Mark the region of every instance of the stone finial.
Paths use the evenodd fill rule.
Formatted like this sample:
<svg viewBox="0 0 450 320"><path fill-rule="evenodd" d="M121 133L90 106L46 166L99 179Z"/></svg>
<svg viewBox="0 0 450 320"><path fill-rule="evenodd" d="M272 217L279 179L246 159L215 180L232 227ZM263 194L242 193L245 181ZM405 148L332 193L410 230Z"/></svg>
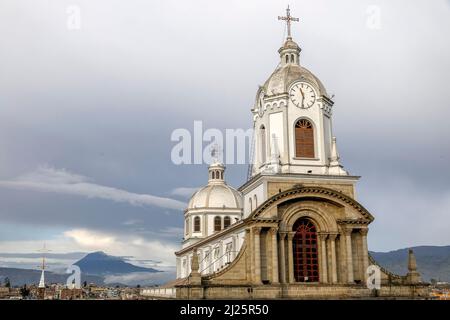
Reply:
<svg viewBox="0 0 450 320"><path fill-rule="evenodd" d="M332 137L331 154L330 159L329 157L330 162L328 170L328 173L332 175L348 175L347 171L344 170L342 165L341 165L339 159L340 161L339 151L338 153L337 146L336 137Z"/></svg>
<svg viewBox="0 0 450 320"><path fill-rule="evenodd" d="M194 249L193 253L192 264L191 268L192 272L198 272L199 270L199 265L197 249Z"/></svg>
<svg viewBox="0 0 450 320"><path fill-rule="evenodd" d="M421 282L421 277L419 272L417 272L417 265L415 256L412 249L409 249L408 254L408 272L406 276L407 283L412 284L416 284Z"/></svg>
<svg viewBox="0 0 450 320"><path fill-rule="evenodd" d="M409 249L408 254L408 271L410 272L417 271L417 265L415 256L412 249Z"/></svg>
<svg viewBox="0 0 450 320"><path fill-rule="evenodd" d="M199 271L199 263L197 249L194 249L193 254L191 268L191 272L189 276L189 283L192 285L200 285L201 283L201 275Z"/></svg>

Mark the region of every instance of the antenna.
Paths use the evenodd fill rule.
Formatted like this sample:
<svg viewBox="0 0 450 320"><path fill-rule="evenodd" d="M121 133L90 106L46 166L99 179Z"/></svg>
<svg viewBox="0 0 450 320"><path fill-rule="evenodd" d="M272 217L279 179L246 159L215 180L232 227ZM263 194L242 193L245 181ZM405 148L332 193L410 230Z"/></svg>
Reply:
<svg viewBox="0 0 450 320"><path fill-rule="evenodd" d="M45 254L51 251L46 248L46 245L44 241L43 249L37 250L37 251L42 253L42 265L37 267L41 268L42 272L41 271L41 276L38 287L41 288L45 288L45 271L46 267L45 262Z"/></svg>

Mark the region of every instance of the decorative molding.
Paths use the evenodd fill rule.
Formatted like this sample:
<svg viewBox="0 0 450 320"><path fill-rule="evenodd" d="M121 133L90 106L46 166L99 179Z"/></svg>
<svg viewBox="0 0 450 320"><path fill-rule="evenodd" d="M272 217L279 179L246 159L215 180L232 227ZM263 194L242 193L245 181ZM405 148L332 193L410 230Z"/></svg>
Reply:
<svg viewBox="0 0 450 320"><path fill-rule="evenodd" d="M334 241L335 241L337 237L339 234L337 233L330 233L328 234L329 240Z"/></svg>
<svg viewBox="0 0 450 320"><path fill-rule="evenodd" d="M322 233L320 232L319 231L318 236L321 241L325 241L327 238L328 237L328 233Z"/></svg>
<svg viewBox="0 0 450 320"><path fill-rule="evenodd" d="M262 229L262 227L254 227L253 226L252 231L254 235L259 235Z"/></svg>
<svg viewBox="0 0 450 320"><path fill-rule="evenodd" d="M292 188L277 194L268 199L264 202L257 208L253 212L247 219L252 219L256 218L263 212L268 208L278 201L288 197L293 196L299 194L312 194L329 196L337 199L351 206L363 215L365 219L346 219L340 220L350 223L368 224L374 220L374 217L360 204L355 200L346 195L341 192L332 189L321 187L294 187Z"/></svg>
<svg viewBox="0 0 450 320"><path fill-rule="evenodd" d="M336 219L337 223L341 225L368 225L368 224L373 221L369 221L365 219Z"/></svg>
<svg viewBox="0 0 450 320"><path fill-rule="evenodd" d="M350 236L353 230L353 228L349 227L345 227L343 228L343 232L346 236Z"/></svg>
<svg viewBox="0 0 450 320"><path fill-rule="evenodd" d="M359 229L359 233L363 236L367 236L369 229L367 228L363 228L365 229Z"/></svg>

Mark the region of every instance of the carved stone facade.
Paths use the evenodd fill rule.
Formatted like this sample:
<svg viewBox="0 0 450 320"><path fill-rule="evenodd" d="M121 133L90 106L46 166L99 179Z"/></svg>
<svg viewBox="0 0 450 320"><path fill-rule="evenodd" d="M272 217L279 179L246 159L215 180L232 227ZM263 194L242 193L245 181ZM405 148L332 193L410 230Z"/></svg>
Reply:
<svg viewBox="0 0 450 320"><path fill-rule="evenodd" d="M193 282L186 278L186 283L177 286L177 298L306 298L367 297L376 296L427 297L428 287L420 283L410 284L400 279L388 281L384 272L381 290L374 291L367 288L366 282L369 259L367 244L368 225L373 219L369 212L353 199L336 190L320 187L294 187L273 196L262 204L252 215L245 219L240 227L245 230L245 240L237 257L225 268L219 272L201 277L201 284L192 287ZM317 227L319 282L298 281L294 275L296 266L293 247L296 233L292 226L300 219L310 220ZM411 263L411 272L415 272L415 264Z"/></svg>

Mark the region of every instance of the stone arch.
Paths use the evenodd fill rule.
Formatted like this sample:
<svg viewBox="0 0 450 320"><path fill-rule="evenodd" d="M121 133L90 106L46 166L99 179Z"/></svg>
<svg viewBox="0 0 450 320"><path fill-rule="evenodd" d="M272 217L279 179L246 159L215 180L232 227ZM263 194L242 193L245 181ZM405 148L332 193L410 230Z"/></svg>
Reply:
<svg viewBox="0 0 450 320"><path fill-rule="evenodd" d="M359 222L369 223L374 220L373 216L360 204L357 201L341 192L332 189L321 187L310 187L294 186L294 187L285 191L276 194L259 205L246 220L254 219L263 215L267 212L275 212L277 206L289 200L305 198L316 199L329 202L341 207L349 207L360 214Z"/></svg>
<svg viewBox="0 0 450 320"><path fill-rule="evenodd" d="M294 231L293 226L298 219L305 218L309 219L317 226L318 232L338 232L338 226L336 220L330 215L324 212L319 208L308 205L305 205L300 202L298 202L291 205L283 214L281 220L280 227L282 231Z"/></svg>

